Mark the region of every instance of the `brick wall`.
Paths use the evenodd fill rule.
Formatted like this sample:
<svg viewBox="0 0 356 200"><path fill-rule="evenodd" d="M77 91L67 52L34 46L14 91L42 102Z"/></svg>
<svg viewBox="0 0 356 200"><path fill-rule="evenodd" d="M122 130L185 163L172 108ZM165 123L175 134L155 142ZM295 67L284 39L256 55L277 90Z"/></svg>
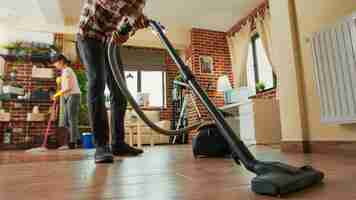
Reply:
<svg viewBox="0 0 356 200"><path fill-rule="evenodd" d="M232 84L233 78L230 55L228 45L226 38L226 33L222 32L207 30L192 28L191 33L190 39L191 39L189 48L187 51L188 63L191 63L191 68L196 78L202 87L207 93L210 98L217 106L221 106L224 104L223 97L222 93L216 91L217 89L217 80L220 76L224 75L228 75ZM200 56L209 56L213 58L213 67L214 65L213 73L209 74L203 73L201 72L200 61ZM207 111L199 100L197 100L198 107L202 115L202 119L209 120L208 112ZM189 113L189 124L194 123L197 119L197 114L190 105L188 109ZM195 133L191 132L189 136L190 140ZM206 89L209 87L208 91Z"/></svg>
<svg viewBox="0 0 356 200"><path fill-rule="evenodd" d="M35 136L44 135L47 125L47 121L39 122L27 122L26 119L27 113L33 112L32 111L33 106L39 106L41 113L48 113L49 109L51 105L49 102L33 103L34 102L28 103L23 103L11 101L8 101L3 103L4 108L11 113L11 127L13 128L12 141L11 149L16 148L23 148L24 144L32 145L33 140ZM4 130L9 126L9 122L0 122L0 140L2 144ZM54 133L57 124L53 124L50 130L50 134ZM30 140L25 142L25 136L29 136ZM19 105L21 107L15 107ZM18 132L15 132L17 128ZM6 149L7 147L3 147Z"/></svg>
<svg viewBox="0 0 356 200"><path fill-rule="evenodd" d="M39 106L40 112L43 113L48 113L49 109L51 105L51 102L31 102L9 101L3 101L3 107L6 111L11 113L11 125L13 129L19 131L12 134L12 143L11 148L21 148L25 142L25 137L26 135L30 136L41 135L46 131L47 122L26 122L27 113L31 113L34 106ZM51 80L35 80L31 78L32 70L33 65L41 66L41 64L28 62L25 63L7 62L5 68L5 72L6 74L5 79L8 79L9 74L11 69L15 67L17 71L17 77L15 83L20 85L24 87L26 92L31 91L35 89L41 88L45 90L48 90L52 88L56 89L56 84L55 79ZM0 122L0 144L2 144L3 138L4 129L9 126L9 122ZM55 125L50 131L51 133L54 131ZM5 85L10 81L6 80ZM3 146L2 148L8 148ZM52 66L47 66L53 68Z"/></svg>
<svg viewBox="0 0 356 200"><path fill-rule="evenodd" d="M51 88L56 88L56 84L55 79L51 80L47 79L40 80L32 79L31 76L32 72L32 68L35 64L38 67L48 67L54 69L56 73L57 72L54 68L53 66L46 66L42 65L44 64L27 62L25 63L7 62L5 68L5 72L7 76L9 75L10 71L12 68L16 68L17 73L16 84L20 84L24 87L26 91L32 91L40 87L46 90L50 89Z"/></svg>

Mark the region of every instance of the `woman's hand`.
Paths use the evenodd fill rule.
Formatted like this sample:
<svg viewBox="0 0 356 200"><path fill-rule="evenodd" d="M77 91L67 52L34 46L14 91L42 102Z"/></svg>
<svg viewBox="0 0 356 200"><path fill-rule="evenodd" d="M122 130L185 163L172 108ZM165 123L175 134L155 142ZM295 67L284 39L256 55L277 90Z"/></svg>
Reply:
<svg viewBox="0 0 356 200"><path fill-rule="evenodd" d="M57 93L52 96L52 101L54 101L54 102L58 101L59 98L64 95L64 92L62 91L58 91Z"/></svg>
<svg viewBox="0 0 356 200"><path fill-rule="evenodd" d="M51 98L51 99L53 102L57 102L58 98L57 96L53 95Z"/></svg>

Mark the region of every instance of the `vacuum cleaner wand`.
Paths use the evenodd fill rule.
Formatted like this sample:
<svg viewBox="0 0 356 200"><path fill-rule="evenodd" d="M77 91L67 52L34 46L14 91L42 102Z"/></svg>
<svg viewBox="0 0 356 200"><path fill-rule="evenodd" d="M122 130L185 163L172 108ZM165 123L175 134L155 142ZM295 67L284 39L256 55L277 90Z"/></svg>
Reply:
<svg viewBox="0 0 356 200"><path fill-rule="evenodd" d="M209 98L205 91L201 87L195 78L189 67L185 65L165 35L160 26L160 24L154 21L150 21L150 26L155 30L168 51L171 57L181 72L184 80L190 87L193 91L196 96L198 97L208 110L210 114L213 118L217 125L224 135L225 138L230 145L232 149L236 156L244 163L245 167L251 171L254 171L254 165L256 164L256 160L252 154L249 151L243 142L239 140L237 136L224 119L223 115L220 113L214 104Z"/></svg>
<svg viewBox="0 0 356 200"><path fill-rule="evenodd" d="M264 162L256 160L247 147L237 136L225 120L223 115L222 115L196 80L192 72L189 67L185 65L169 41L162 29L160 24L150 19L149 23L150 27L155 31L182 74L184 80L190 87L194 93L201 101L204 105L220 130L221 133L228 143L232 150L234 159L238 163L240 160L246 168L257 175L252 181L251 187L253 191L259 194L271 195L275 196L297 191L321 182L324 176L322 172L316 170L309 166L306 166L299 168L276 162ZM126 86L119 83L124 83L123 77L119 74L117 57L112 43L110 43L108 52L109 62L116 81L120 88L124 88ZM131 103L135 103L133 99L127 98ZM140 111L139 107L134 107L136 112Z"/></svg>
<svg viewBox="0 0 356 200"><path fill-rule="evenodd" d="M316 170L309 166L307 166L300 168L293 167L282 163L272 162L265 162L257 161L243 142L239 139L231 128L227 123L222 115L210 100L207 95L197 82L189 67L184 64L162 30L159 23L151 20L149 24L157 33L172 58L177 65L182 74L185 81L190 85L196 96L198 96L208 110L209 113L216 123L224 137L228 142L235 156L237 156L248 170L257 174L258 176L252 180L252 189L256 192L261 194L278 195L299 190L311 185L321 182L324 176L322 172Z"/></svg>

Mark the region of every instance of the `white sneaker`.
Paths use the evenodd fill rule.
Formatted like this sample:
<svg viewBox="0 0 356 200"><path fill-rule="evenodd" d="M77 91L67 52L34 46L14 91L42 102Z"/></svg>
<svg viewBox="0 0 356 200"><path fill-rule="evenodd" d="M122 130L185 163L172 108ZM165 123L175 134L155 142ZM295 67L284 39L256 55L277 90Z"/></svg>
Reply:
<svg viewBox="0 0 356 200"><path fill-rule="evenodd" d="M58 150L68 150L69 149L68 145L64 145L60 147L59 146Z"/></svg>

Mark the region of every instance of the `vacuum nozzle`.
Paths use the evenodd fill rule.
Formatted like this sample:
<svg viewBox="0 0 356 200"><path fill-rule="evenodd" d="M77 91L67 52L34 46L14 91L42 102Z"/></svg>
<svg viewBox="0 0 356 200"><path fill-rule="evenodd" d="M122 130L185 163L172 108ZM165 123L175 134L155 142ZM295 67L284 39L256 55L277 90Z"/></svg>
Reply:
<svg viewBox="0 0 356 200"><path fill-rule="evenodd" d="M313 185L321 183L324 177L323 173L309 166L305 166L300 168L290 166L280 163L261 163L256 166L259 175L253 179L251 185L253 191L259 194L266 195L277 196L294 192L299 191Z"/></svg>

